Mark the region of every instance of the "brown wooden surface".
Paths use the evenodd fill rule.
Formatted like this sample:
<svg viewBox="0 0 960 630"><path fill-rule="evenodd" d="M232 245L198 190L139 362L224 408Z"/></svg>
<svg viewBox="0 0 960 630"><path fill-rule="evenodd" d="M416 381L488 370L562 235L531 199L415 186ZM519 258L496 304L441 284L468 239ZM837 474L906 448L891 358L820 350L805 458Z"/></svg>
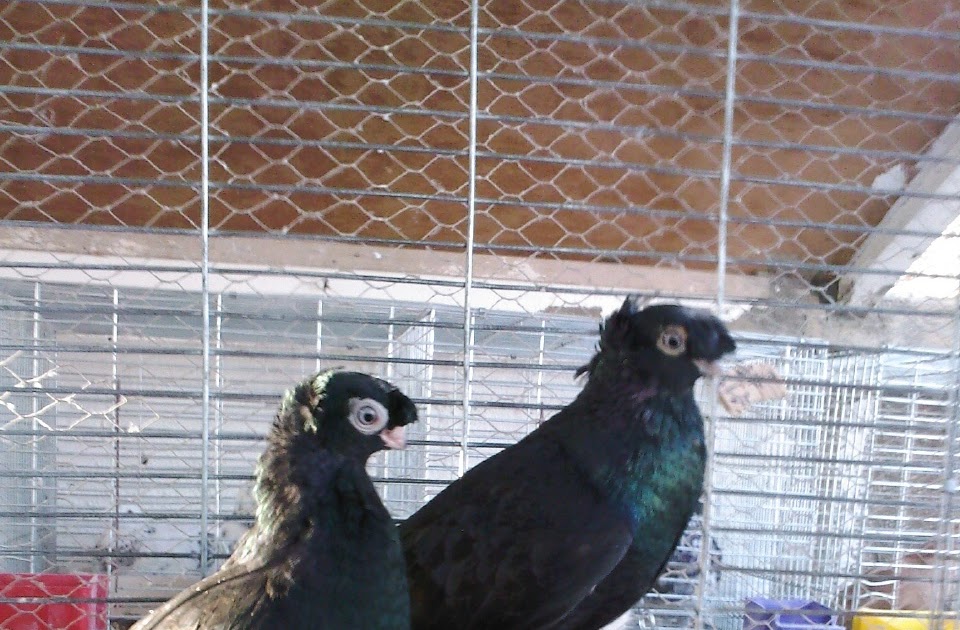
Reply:
<svg viewBox="0 0 960 630"><path fill-rule="evenodd" d="M726 18L609 2L491 0L481 6L478 160L476 243L507 253L709 269L715 256L723 102L724 87ZM287 232L463 245L466 224L467 158L468 34L213 15L210 54L301 61L300 65L215 60L211 63L212 179L211 225L215 230ZM735 145L728 249L737 270L764 271L764 260L845 264L864 233L833 226L874 226L894 199L817 188L817 184L866 185L901 159L836 154L833 147L921 153L946 123L908 119L910 113L954 115L960 106L959 82L848 71L837 65L815 68L752 59L750 55L773 55L780 59L959 75L960 45L957 41L749 18L751 12L958 33L960 0L900 2L747 0L743 4L735 129L738 140L821 144L822 152ZM85 48L81 54L7 47L0 50L0 84L7 86L136 93L173 98L131 100L57 94L0 94L0 123L69 129L186 134L193 138L176 140L0 131L0 170L34 177L0 181L0 219L194 229L199 223L198 61L198 14L48 5L16 0L0 6L0 42ZM469 26L468 4L462 1L295 3L283 0L212 5L266 11ZM903 112L902 117L831 111L762 100L778 99ZM351 62L432 69L434 74L310 66L315 62ZM329 105L386 107L447 112L449 116L331 110ZM91 53L114 48L188 56L140 60ZM43 181L46 175L132 178L129 183ZM568 37L563 41L505 36L513 29ZM276 104L223 103L223 98L275 100ZM382 151L344 147L343 142L385 145ZM632 39L633 44L613 45L584 38ZM781 179L794 184L750 183L749 178ZM501 116L539 119L522 122L492 119ZM164 2L165 6L194 7L192 2Z"/></svg>

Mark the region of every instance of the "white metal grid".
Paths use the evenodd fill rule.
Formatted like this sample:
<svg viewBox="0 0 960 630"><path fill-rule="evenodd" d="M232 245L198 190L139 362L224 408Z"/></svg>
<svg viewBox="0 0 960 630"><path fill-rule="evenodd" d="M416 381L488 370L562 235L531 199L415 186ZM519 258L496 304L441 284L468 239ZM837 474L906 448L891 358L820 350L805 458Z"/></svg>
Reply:
<svg viewBox="0 0 960 630"><path fill-rule="evenodd" d="M391 510L402 518L458 473L529 431L576 394L571 372L591 353L597 319L627 291L707 305L736 321L741 361L757 360L775 366L788 394L732 414L702 391L712 454L699 539L720 549L674 567L645 605L655 625L739 626L745 597L806 597L840 609L919 597L938 611L956 611L957 352L960 341L956 296L872 302L837 294L850 283L892 285L902 273L894 259L947 228L917 204L911 224L877 223L903 203L957 204L955 185L924 185L930 167L955 170L960 160L947 139L960 103L955 53L960 6L947 1L929 21L915 5L878 7L819 2L799 9L777 1L690 2L426 3L167 2L152 4L74 0L16 0L0 10L0 200L3 204L0 335L3 569L13 571L103 570L111 577L111 615L117 621L216 567L250 515L244 492L263 434L281 390L319 365L344 364L393 379L417 400L424 417L410 451L379 456L370 467ZM960 269L908 270L907 280L957 283ZM857 258L872 239L889 239L887 258ZM891 168L905 170L909 185L876 179Z"/></svg>

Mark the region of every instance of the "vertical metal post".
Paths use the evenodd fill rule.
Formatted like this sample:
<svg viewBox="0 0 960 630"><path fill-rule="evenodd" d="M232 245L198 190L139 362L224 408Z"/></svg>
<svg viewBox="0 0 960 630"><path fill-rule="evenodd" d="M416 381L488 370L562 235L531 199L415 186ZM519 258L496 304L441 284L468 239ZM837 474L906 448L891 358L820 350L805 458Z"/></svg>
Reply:
<svg viewBox="0 0 960 630"><path fill-rule="evenodd" d="M461 449L458 467L459 476L465 472L467 464L467 444L469 433L472 373L473 321L471 298L475 229L476 195L477 108L478 38L478 26L479 4L478 0L471 0L469 90L468 185L468 214L464 281L463 358L463 408L461 438Z"/></svg>
<svg viewBox="0 0 960 630"><path fill-rule="evenodd" d="M323 369L321 357L322 349L322 333L323 301L318 299L317 304L316 338L316 350L317 356L315 366L317 372L319 372Z"/></svg>
<svg viewBox="0 0 960 630"><path fill-rule="evenodd" d="M200 49L200 107L201 177L200 199L201 207L201 248L202 338L201 449L201 470L199 542L200 547L199 558L201 577L207 574L209 551L207 532L209 518L208 503L209 496L210 422L210 300L209 287L209 83L208 68L209 0L201 0Z"/></svg>
<svg viewBox="0 0 960 630"><path fill-rule="evenodd" d="M849 475L840 472L841 463L835 463L843 460L841 429L837 419L828 415L826 393L822 387L812 387L809 407L801 407L801 414L808 408L826 421L811 430L804 431L811 444L825 444L828 462L818 462L811 467L813 482L812 495L829 499L824 502L811 501L813 531L843 531L841 520L835 516L836 504L832 499L842 495L841 479ZM841 557L843 541L814 536L814 552L811 556L811 567L824 567L824 572ZM810 366L805 371L805 378L815 381L830 381L826 361L815 361L814 356L805 355L805 364ZM826 590L831 578L821 575L811 577L811 589Z"/></svg>
<svg viewBox="0 0 960 630"><path fill-rule="evenodd" d="M536 403L538 411L538 425L545 421L545 413L543 409L543 369L545 358L545 334L546 320L541 318L541 331L539 337L538 360L538 366L536 384Z"/></svg>
<svg viewBox="0 0 960 630"><path fill-rule="evenodd" d="M717 296L716 300L718 309L721 313L725 303L725 284L727 260L727 230L732 162L733 125L735 117L737 49L739 10L739 0L730 0L726 75L725 86L724 117L719 205L718 212Z"/></svg>
<svg viewBox="0 0 960 630"><path fill-rule="evenodd" d="M32 362L31 379L32 387L35 391L31 397L31 426L34 436L32 441L31 458L31 469L34 474L32 481L31 494L32 511L38 512L42 501L44 479L37 475L41 465L39 452L40 442L39 432L42 425L38 417L40 408L37 391L40 386L39 380L40 374L40 357L39 353L40 339L40 316L41 286L39 282L35 282L34 287L32 322ZM40 552L39 519L34 515L30 520L30 547L32 551L30 558L30 571L36 573L40 571L39 556Z"/></svg>
<svg viewBox="0 0 960 630"><path fill-rule="evenodd" d="M421 357L425 362L420 380L420 395L429 402L422 406L421 426L419 434L428 439L431 433L430 423L433 418L431 401L434 382L434 363L436 336L436 310L431 308L426 319L427 324L425 337L422 344L423 353ZM427 485L413 486L414 506L421 506L427 495ZM424 455L419 461L424 479L430 477L430 460L426 456L427 451L423 450Z"/></svg>
<svg viewBox="0 0 960 630"><path fill-rule="evenodd" d="M718 212L717 290L716 305L718 315L722 315L725 305L725 284L727 260L727 227L730 190L733 131L735 108L738 25L739 17L739 0L730 0L724 104L724 116L719 207ZM705 593L710 566L712 504L713 500L713 463L716 435L715 427L718 408L717 379L713 378L710 383L710 420L706 428L705 443L707 458L704 480L704 492L701 545L698 562L700 571L697 592L695 628L700 630L704 628Z"/></svg>
<svg viewBox="0 0 960 630"><path fill-rule="evenodd" d="M398 356L397 347L397 343L395 333L395 306L391 305L389 309L389 321L387 333L388 340L387 355L388 361L386 367L386 373L385 377L388 381L392 380L394 373L394 365L393 360Z"/></svg>
<svg viewBox="0 0 960 630"><path fill-rule="evenodd" d="M394 305L391 305L388 312L389 323L387 329L387 361L385 373L386 380L390 381L394 380L395 369L394 362L398 355L398 346L396 338L396 328L394 322L396 314L396 309ZM391 464L400 463L396 460L402 461L402 454L387 450L383 452L380 460L382 464L380 474L382 479L386 479L390 478ZM384 484L382 487L382 492L385 500L392 499L396 493L391 491L391 486ZM402 494L402 487L400 491Z"/></svg>
<svg viewBox="0 0 960 630"><path fill-rule="evenodd" d="M119 305L119 291L115 287L112 291L112 303L113 307L111 333L111 368L112 384L115 392L114 399L114 421L113 425L114 441L114 465L113 502L114 511L113 522L109 538L109 549L111 553L115 548L115 544L119 537L120 507L121 498L120 483L121 462L120 425L119 410L120 396L119 392L120 384L118 361ZM113 561L107 563L108 582L112 581L112 575Z"/></svg>
<svg viewBox="0 0 960 630"><path fill-rule="evenodd" d="M918 413L919 396L917 390L913 389L908 395L908 421L905 433L903 458L905 466L899 472L899 504L897 508L897 527L902 530L908 518L906 504L910 499L907 489L910 474L908 466L913 463L915 452L915 438L918 427L917 419ZM895 543L895 558L901 558L905 550L905 546L902 538L898 537ZM920 385L918 365L914 364L911 384L914 389ZM893 606L899 605L899 589L893 589L894 599Z"/></svg>
<svg viewBox="0 0 960 630"><path fill-rule="evenodd" d="M222 461L223 457L221 436L224 422L223 403L222 397L218 396L215 403L214 438L214 512L217 516L215 539L219 547L222 522L219 517L223 513L222 496L223 492L221 479L222 475ZM214 341L216 353L213 358L214 382L218 392L223 392L223 356L222 351L223 297L222 293L217 293L216 300L214 323Z"/></svg>
<svg viewBox="0 0 960 630"><path fill-rule="evenodd" d="M427 319L427 338L424 344L425 353L422 358L426 360L422 382L422 390L421 395L429 401L432 398L432 394L434 373L434 365L433 363L435 351L436 324L436 310L431 307ZM424 421L425 425L423 429L424 435L429 435L429 422L432 417L432 406L428 401L424 407Z"/></svg>
<svg viewBox="0 0 960 630"><path fill-rule="evenodd" d="M458 464L458 475L462 476L466 472L468 464L469 420L471 396L472 367L474 360L475 332L474 328L475 319L469 312L464 327L464 395L463 406L464 412L460 438L460 450Z"/></svg>
<svg viewBox="0 0 960 630"><path fill-rule="evenodd" d="M863 462L870 462L874 460L874 453L878 443L876 424L880 415L881 405L881 394L874 389L866 393L867 402L861 416L871 419L874 426L869 427L864 438L864 451L861 457ZM869 502L874 484L874 476L876 469L873 465L865 465L864 495L867 499L859 509L859 527L858 532L860 541L865 540L870 512ZM865 382L871 385L877 385L883 381L883 373L881 361L872 356L868 371L865 375ZM863 580L854 580L853 598L851 604L851 612L859 607L859 603L863 594ZM865 550L862 546L856 554L856 563L853 571L860 576L866 569L864 561Z"/></svg>

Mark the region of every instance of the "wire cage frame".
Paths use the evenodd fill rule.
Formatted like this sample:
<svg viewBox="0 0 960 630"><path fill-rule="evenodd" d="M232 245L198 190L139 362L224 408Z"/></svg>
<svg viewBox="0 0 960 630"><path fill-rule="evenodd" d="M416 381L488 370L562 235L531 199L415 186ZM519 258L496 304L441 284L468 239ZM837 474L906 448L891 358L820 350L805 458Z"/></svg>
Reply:
<svg viewBox="0 0 960 630"><path fill-rule="evenodd" d="M375 457L369 469L390 511L403 519L468 468L527 434L578 393L573 373L593 352L598 320L628 294L710 308L730 322L740 348L726 376L697 390L707 423L710 461L702 504L662 578L624 624L663 628L741 628L752 601L814 602L830 612L808 625L849 625L863 606L938 624L958 613L957 395L960 354L960 260L955 255L960 207L960 3L729 0L723 3L640 0L483 1L113 0L12 0L0 9L0 540L0 569L42 590L0 590L0 607L77 600L77 613L120 628L178 589L215 570L250 523L252 466L282 391L314 369L341 364L397 382L422 410L408 449ZM44 575L106 576L66 591L45 593Z"/></svg>

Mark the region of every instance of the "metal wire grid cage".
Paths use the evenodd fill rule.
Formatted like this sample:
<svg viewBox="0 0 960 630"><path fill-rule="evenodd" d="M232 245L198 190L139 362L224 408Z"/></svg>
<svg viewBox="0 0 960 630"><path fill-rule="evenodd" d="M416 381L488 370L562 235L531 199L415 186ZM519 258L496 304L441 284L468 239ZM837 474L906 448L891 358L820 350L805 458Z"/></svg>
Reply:
<svg viewBox="0 0 960 630"><path fill-rule="evenodd" d="M249 477L281 391L319 366L344 365L390 378L417 400L423 416L410 450L381 456L369 466L391 511L402 519L464 470L530 431L577 393L573 372L592 352L599 315L627 292L713 307L733 322L741 346L736 362L772 367L774 376L739 379L783 386L779 394L730 410L709 386L699 394L711 428L712 467L702 516L638 616L645 625L739 627L746 598L811 599L842 612L873 605L956 612L957 346L957 267L911 267L920 250L955 249L957 134L960 5L950 2L879 5L822 1L799 7L772 0L724 3L606 2L95 2L83 0L14 0L0 9L0 304L1 565L7 573L103 573L109 577L109 618L117 624L218 566L250 519Z"/></svg>
<svg viewBox="0 0 960 630"><path fill-rule="evenodd" d="M201 415L197 406L196 294L180 291L4 281L6 327L4 455L8 458L3 566L10 572L74 571L110 574L117 617L135 614L140 599L163 596L214 569L245 530L254 511L248 495L252 468L281 390L316 367L318 359L388 377L418 399L423 415L409 451L380 455L369 466L392 513L405 517L467 467L524 435L576 393L573 371L593 347L594 317L477 311L472 322L474 379L470 423L466 432L458 408L463 403L459 308L299 296L213 295L214 383L218 393L209 418L208 494L203 496ZM926 543L938 533L937 484L946 436L945 387L926 395L910 384L933 373L950 379L953 371L891 351L871 355L831 352L825 344L756 336L741 340L740 359L774 363L790 384L786 398L754 406L751 415L717 420L712 493L715 518L711 534L719 546L705 598L718 612L716 626L735 622L742 598L759 593L785 598L808 597L833 602L857 574L893 563L916 539ZM692 624L695 579L689 561L671 567L646 605L666 627Z"/></svg>

